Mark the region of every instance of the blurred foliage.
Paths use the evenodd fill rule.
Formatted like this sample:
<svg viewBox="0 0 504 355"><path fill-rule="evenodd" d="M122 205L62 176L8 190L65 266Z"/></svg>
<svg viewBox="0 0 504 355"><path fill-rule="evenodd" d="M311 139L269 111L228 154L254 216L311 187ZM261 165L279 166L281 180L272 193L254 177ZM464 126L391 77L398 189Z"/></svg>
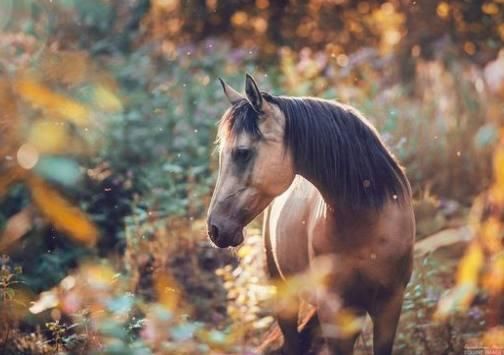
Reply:
<svg viewBox="0 0 504 355"><path fill-rule="evenodd" d="M478 293L483 291L489 299L490 311L488 322L494 337L502 339L504 332L501 324L504 310L501 304L502 296L504 292L504 229L502 225L504 217L504 130L501 129L499 143L495 150L493 161L494 182L487 192L478 198L473 207L473 219L475 235L460 262L457 273L455 287L441 299L434 317L438 319L444 319L452 313L460 311L464 312L470 307ZM486 345L490 347L493 340L486 339Z"/></svg>
<svg viewBox="0 0 504 355"><path fill-rule="evenodd" d="M449 38L460 52L477 60L488 61L498 50L504 37L502 1L442 1L436 0L416 1L404 0L383 1L379 0L353 1L342 0L328 1L313 0L301 2L295 5L287 1L249 0L226 2L214 0L208 1L152 1L147 27L157 38L162 38L178 43L224 35L237 44L256 49L269 56L276 57L278 45L300 50L306 46L330 54L347 56L361 47L375 47L388 54L393 50L406 53L413 49L425 58L435 57L439 48L436 40L445 36Z"/></svg>
<svg viewBox="0 0 504 355"><path fill-rule="evenodd" d="M356 106L375 124L384 139L405 166L414 191L419 238L446 228L469 223L475 235L464 254L432 255L418 263L407 293L396 349L399 353L457 353L467 345L493 344L502 334L502 244L503 168L502 137L504 85L504 5L503 1L309 0L295 3L283 0L197 1L159 0L51 0L0 0L0 252L10 255L0 260L0 345L12 353L89 352L132 354L169 353L256 353L262 337L273 326L272 309L288 311L294 294L301 288L308 294L324 287L320 276L304 274L277 288L267 285L261 268L261 245L256 229L235 255L211 248L205 241L204 213L209 201L217 164L213 144L218 119L228 106L216 78L220 76L239 88L245 71L253 73L263 87L275 94L306 95L335 99ZM334 319L338 330L351 334L364 324L347 310ZM369 351L369 328L358 343L359 351Z"/></svg>

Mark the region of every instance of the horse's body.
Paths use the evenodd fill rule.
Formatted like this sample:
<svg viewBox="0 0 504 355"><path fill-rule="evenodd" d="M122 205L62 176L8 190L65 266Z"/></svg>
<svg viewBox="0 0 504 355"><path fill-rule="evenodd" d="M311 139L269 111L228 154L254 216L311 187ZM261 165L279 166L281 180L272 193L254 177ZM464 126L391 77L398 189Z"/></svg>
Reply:
<svg viewBox="0 0 504 355"><path fill-rule="evenodd" d="M412 247L414 240L414 219L411 208L401 208L392 203L379 212L369 211L364 214L337 214L325 202L319 191L308 180L298 176L288 190L274 200L266 210L263 231L266 257L267 271L273 279L287 279L309 270L311 262L318 257L328 255L332 257L334 266L330 292L340 296L343 302L342 307L348 307L360 314L369 313L377 330L377 323L381 323L382 334L375 333L375 337L380 337L384 348L380 353L388 353L391 348L402 303L403 291L411 275L412 263ZM334 316L332 312L325 312L316 299L307 300L319 308L319 321L330 322L324 315ZM355 337L341 345L341 353L351 352ZM302 349L309 345L298 343L292 346ZM284 321L286 328L293 325Z"/></svg>
<svg viewBox="0 0 504 355"><path fill-rule="evenodd" d="M319 259L330 260L330 269L324 271L324 286L327 292L316 291L309 300L318 310L313 323L320 323L323 336L332 354L351 354L358 332L350 336L339 331L334 319L342 309L350 309L357 315L370 314L374 328L374 354L391 354L405 288L411 274L415 227L409 183L398 163L381 141L377 132L355 109L332 102L311 98L275 97L259 91L253 79L247 75L246 98L224 83L222 88L232 104L219 125L220 155L219 177L209 209L208 235L218 247L238 246L243 240L243 228L266 208L264 231L267 267L272 278L283 280L305 272L321 273ZM304 354L306 350L297 328L299 315L280 311L276 317L284 337L284 353L291 355Z"/></svg>

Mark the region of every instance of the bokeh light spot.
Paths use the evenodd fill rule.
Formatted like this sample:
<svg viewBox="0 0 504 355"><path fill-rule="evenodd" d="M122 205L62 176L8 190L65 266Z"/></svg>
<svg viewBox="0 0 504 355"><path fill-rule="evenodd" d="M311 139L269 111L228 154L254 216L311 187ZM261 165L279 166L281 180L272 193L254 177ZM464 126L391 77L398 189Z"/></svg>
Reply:
<svg viewBox="0 0 504 355"><path fill-rule="evenodd" d="M33 168L37 163L39 159L39 153L37 149L33 145L29 144L24 144L17 150L17 160L19 165L23 168L28 170Z"/></svg>

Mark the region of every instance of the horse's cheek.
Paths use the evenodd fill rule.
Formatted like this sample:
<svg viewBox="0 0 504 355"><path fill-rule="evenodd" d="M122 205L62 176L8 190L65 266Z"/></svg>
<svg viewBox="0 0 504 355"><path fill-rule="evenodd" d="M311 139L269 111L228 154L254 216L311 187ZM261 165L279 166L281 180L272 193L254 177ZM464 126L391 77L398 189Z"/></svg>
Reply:
<svg viewBox="0 0 504 355"><path fill-rule="evenodd" d="M291 172L284 169L280 167L274 165L269 168L270 169L264 170L256 176L256 184L260 190L264 192L270 196L277 196L285 192L292 182L294 176Z"/></svg>

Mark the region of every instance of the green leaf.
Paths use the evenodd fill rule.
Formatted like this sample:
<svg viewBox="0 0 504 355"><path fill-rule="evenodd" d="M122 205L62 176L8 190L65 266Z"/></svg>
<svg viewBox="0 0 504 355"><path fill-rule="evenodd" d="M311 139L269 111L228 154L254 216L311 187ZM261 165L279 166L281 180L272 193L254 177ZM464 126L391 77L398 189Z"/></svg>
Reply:
<svg viewBox="0 0 504 355"><path fill-rule="evenodd" d="M129 312L131 309L135 301L134 296L133 294L129 293L128 293L112 299L107 300L106 303L107 308L112 312L121 314L125 314Z"/></svg>
<svg viewBox="0 0 504 355"><path fill-rule="evenodd" d="M103 335L123 340L127 338L127 332L121 324L109 319L103 321L98 327L99 330Z"/></svg>
<svg viewBox="0 0 504 355"><path fill-rule="evenodd" d="M75 185L79 180L81 174L79 166L75 161L66 158L53 156L43 156L35 167L37 174L49 180L67 186Z"/></svg>
<svg viewBox="0 0 504 355"><path fill-rule="evenodd" d="M162 168L163 170L163 171L171 173L176 173L178 174L183 173L184 169L179 165L174 164L170 163L165 163Z"/></svg>
<svg viewBox="0 0 504 355"><path fill-rule="evenodd" d="M171 334L174 340L177 341L183 341L191 339L194 335L196 331L200 328L200 325L196 323L185 323L187 324L182 324L175 327L171 330Z"/></svg>
<svg viewBox="0 0 504 355"><path fill-rule="evenodd" d="M489 123L479 128L479 129L476 133L474 139L475 146L480 149L485 147L494 143L498 137L498 130L493 123Z"/></svg>

